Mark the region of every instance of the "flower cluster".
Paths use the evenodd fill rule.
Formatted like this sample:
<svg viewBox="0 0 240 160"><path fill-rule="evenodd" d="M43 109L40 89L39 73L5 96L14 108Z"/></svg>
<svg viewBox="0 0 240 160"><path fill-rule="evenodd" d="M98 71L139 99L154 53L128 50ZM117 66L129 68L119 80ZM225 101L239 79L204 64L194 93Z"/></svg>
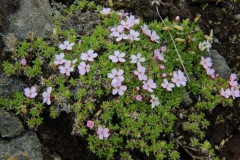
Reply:
<svg viewBox="0 0 240 160"><path fill-rule="evenodd" d="M134 25L139 24L140 20L135 18L136 17L132 15L128 16L128 13L119 12L118 14L119 16L120 21L120 25L110 28L111 33L110 36L115 37L116 37L116 41L129 40L131 42L135 41L139 41L140 39L139 37L140 33L132 29L131 29ZM126 15L126 19L122 19L125 17ZM100 12L100 13L104 14L101 12ZM126 31L128 32L123 32Z"/></svg>
<svg viewBox="0 0 240 160"><path fill-rule="evenodd" d="M108 78L111 78L112 80L111 85L115 88L112 90L112 94L114 95L118 93L118 94L122 96L127 89L128 88L124 85L122 85L122 83L124 80L123 74L124 72L122 69L118 71L114 68L111 73L108 73Z"/></svg>
<svg viewBox="0 0 240 160"><path fill-rule="evenodd" d="M224 88L221 88L220 94L222 94L220 95L226 98L233 97L231 98L235 99L235 97L240 97L240 92L238 86L238 82L236 81L237 77L235 73L231 74L228 82L229 88L228 88L224 90ZM210 68L212 65L212 61L210 57L204 58L205 57L201 57L201 61L200 64L205 68L207 75L211 77L213 79L218 77L218 74L214 75L215 70Z"/></svg>
<svg viewBox="0 0 240 160"><path fill-rule="evenodd" d="M212 78L213 79L218 77L218 74L214 74L215 72L215 70L209 67L213 66L212 65L212 61L210 57L204 58L205 57L201 57L201 59L200 64L205 68L206 72L206 74Z"/></svg>
<svg viewBox="0 0 240 160"><path fill-rule="evenodd" d="M48 87L46 92L43 92L42 96L43 98L43 103L47 103L49 106L51 103L51 99L55 98L51 95L52 87ZM24 91L25 96L29 98L35 98L37 96L36 87L32 86L31 88L25 88Z"/></svg>
<svg viewBox="0 0 240 160"><path fill-rule="evenodd" d="M174 71L173 74L170 75L172 76L171 80L173 83L168 82L168 81L165 77L163 80L163 84L162 82L161 86L169 91L172 91L172 88L176 86L175 85L178 87L180 87L182 84L182 86L186 86L187 79L184 75L184 73L180 70L176 71Z"/></svg>
<svg viewBox="0 0 240 160"><path fill-rule="evenodd" d="M145 35L149 36L149 37L151 41L159 43L159 41L158 41L160 38L157 34L155 30L152 31L147 28L149 27L145 24L142 26L141 27L142 31Z"/></svg>
<svg viewBox="0 0 240 160"><path fill-rule="evenodd" d="M75 65L75 64L77 61L77 59L76 59L72 61L64 59L64 53L60 53L59 55L55 55L55 59L54 64L57 65L62 65L58 67L60 73L64 74L68 76L70 76L70 73L74 71ZM98 54L96 53L91 49L90 49L86 52L88 53L82 53L80 57L81 61L82 60L78 66L79 73L80 75L84 75L86 73L90 71L90 65L83 61L87 61L91 62L96 58ZM72 50L72 46L75 44L73 42L69 44L69 41L64 41L64 43L59 45L59 47L61 50L66 49L69 51Z"/></svg>
<svg viewBox="0 0 240 160"><path fill-rule="evenodd" d="M224 97L227 98L232 97L234 100L236 97L240 97L240 92L238 86L238 82L236 81L237 77L236 74L232 73L229 78L228 82L229 86L230 87L224 90L224 88L221 88L220 94Z"/></svg>
<svg viewBox="0 0 240 160"><path fill-rule="evenodd" d="M100 140L104 140L102 139L107 138L109 137L109 129L107 128L103 128L102 126L98 126L97 133ZM87 123L87 127L91 129L94 127L94 121L92 121L88 120Z"/></svg>

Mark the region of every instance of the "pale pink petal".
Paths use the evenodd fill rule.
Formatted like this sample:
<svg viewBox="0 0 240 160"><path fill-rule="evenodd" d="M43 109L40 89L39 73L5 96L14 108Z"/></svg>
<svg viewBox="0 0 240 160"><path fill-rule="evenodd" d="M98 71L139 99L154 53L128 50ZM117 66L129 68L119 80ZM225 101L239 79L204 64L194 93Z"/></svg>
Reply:
<svg viewBox="0 0 240 160"><path fill-rule="evenodd" d="M103 140L103 134L99 134L99 139Z"/></svg>
<svg viewBox="0 0 240 160"><path fill-rule="evenodd" d="M97 132L97 134L102 134L103 130L104 129L100 126L99 125Z"/></svg>

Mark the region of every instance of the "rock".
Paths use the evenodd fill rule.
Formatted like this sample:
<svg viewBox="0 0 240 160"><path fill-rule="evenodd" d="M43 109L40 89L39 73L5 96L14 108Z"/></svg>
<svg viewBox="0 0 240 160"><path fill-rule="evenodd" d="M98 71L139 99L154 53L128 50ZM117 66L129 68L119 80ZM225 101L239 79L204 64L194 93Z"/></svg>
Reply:
<svg viewBox="0 0 240 160"><path fill-rule="evenodd" d="M6 30L7 26L7 16L12 13L16 11L19 7L19 0L1 0L0 7L1 8L0 13L0 32Z"/></svg>
<svg viewBox="0 0 240 160"><path fill-rule="evenodd" d="M70 15L66 15L66 19L62 21L62 24L64 24L62 27L63 30L67 30L74 29L78 35L90 36L95 28L95 27L101 23L101 21L96 12L92 12L87 10L87 11L84 12L80 10L74 12Z"/></svg>
<svg viewBox="0 0 240 160"><path fill-rule="evenodd" d="M16 77L12 78L13 77L8 77L4 74L0 73L0 96L7 98L11 98L14 94L15 91L19 91L23 92L23 85L24 85L22 81L21 81L17 78Z"/></svg>
<svg viewBox="0 0 240 160"><path fill-rule="evenodd" d="M8 27L6 31L2 33L3 37L3 41L6 46L4 49L5 52L14 51L19 42L27 38L28 32L32 32L34 36L35 37L39 37L48 38L51 36L53 29L52 30L53 19L49 2L49 0L19 0L19 10L12 14L8 16Z"/></svg>
<svg viewBox="0 0 240 160"><path fill-rule="evenodd" d="M0 134L3 138L8 137L14 137L19 135L23 132L25 131L21 121L14 113L6 111L2 108L0 106Z"/></svg>
<svg viewBox="0 0 240 160"><path fill-rule="evenodd" d="M215 70L215 74L218 74L220 78L221 77L224 77L222 78L228 79L231 73L231 70L228 65L226 61L223 56L220 55L217 50L213 50L213 49L206 53L206 55L210 57L211 57L213 66L210 68L213 68Z"/></svg>
<svg viewBox="0 0 240 160"><path fill-rule="evenodd" d="M30 131L29 131L17 137L9 140L6 140L0 139L0 159L7 160L5 159L18 160L42 160L43 158L43 156L41 152L41 145L37 136L34 132Z"/></svg>

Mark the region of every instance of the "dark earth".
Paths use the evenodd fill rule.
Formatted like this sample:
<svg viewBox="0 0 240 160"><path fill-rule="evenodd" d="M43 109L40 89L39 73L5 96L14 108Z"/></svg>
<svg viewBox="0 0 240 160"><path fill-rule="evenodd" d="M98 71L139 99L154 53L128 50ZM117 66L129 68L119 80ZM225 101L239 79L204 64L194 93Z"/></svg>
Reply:
<svg viewBox="0 0 240 160"><path fill-rule="evenodd" d="M240 25L239 21L240 7L240 2L218 0L218 2L210 0L211 2L204 0L197 2L187 2L180 0L170 0L163 5L159 6L160 13L163 18L168 17L173 20L177 15L184 19L188 18L193 21L197 14L202 15L199 21L199 25L207 36L212 28L214 32L214 36L219 42L213 43L212 48L217 50L227 61L229 66L232 70L233 73L239 74L240 68L239 64L240 60ZM39 138L43 146L43 150L42 151L46 160L54 159L54 155L55 153L65 160L95 160L100 159L93 154L87 147L88 145L85 137L71 135L73 121L72 120L73 115L62 112L56 120L51 119L48 113L43 113L44 120L43 124L38 127L37 132ZM240 127L239 123L240 119L240 99L235 99L233 107L226 107L220 106L215 108L211 113L206 112L207 118L210 122L211 125L206 129L206 138L213 146L217 145L224 144L221 150L216 150L215 153L220 159L235 160L240 160ZM139 0L139 4L134 7L129 6L128 3L118 6L114 6L114 9L125 9L126 12L130 12L142 18L146 21L151 21L155 19L159 20L154 7L152 7L152 12L141 12L138 7L146 4L147 0ZM180 151L182 160L188 160L192 159L184 149L180 147L179 150ZM133 159L147 159L147 157L138 152L132 151ZM7 20L4 17L0 10L0 29L4 29L5 24ZM60 0L57 2L61 2L67 5L69 5L73 2L69 0ZM95 2L108 7L107 3L96 0ZM0 38L0 51L1 53L4 46ZM187 134L181 133L185 139L188 139ZM234 18L233 15L238 15L238 18Z"/></svg>

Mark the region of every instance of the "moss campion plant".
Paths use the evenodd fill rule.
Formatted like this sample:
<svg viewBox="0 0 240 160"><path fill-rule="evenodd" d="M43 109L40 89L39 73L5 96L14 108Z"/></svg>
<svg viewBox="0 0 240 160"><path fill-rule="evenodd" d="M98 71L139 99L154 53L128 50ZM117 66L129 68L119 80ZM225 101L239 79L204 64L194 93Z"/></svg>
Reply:
<svg viewBox="0 0 240 160"><path fill-rule="evenodd" d="M43 119L40 115L45 107L49 107L50 116L55 119L62 111L71 112L75 115L72 134L81 135L86 135L90 150L100 157L105 157L112 160L118 154L124 159L132 159L131 150L139 151L149 156L153 156L157 159L179 159L178 145L184 146L180 135L175 134L177 129L176 124L182 120L182 129L192 135L191 139L187 141L186 145L200 151L192 154L213 159L217 159L210 144L205 138L205 129L209 126L209 122L205 116L204 112L211 111L219 104L231 106L234 98L239 96L235 74L231 74L230 79L226 80L215 74L210 58L204 56L204 52L211 47L211 42L202 40L203 34L198 25L188 20L180 20L179 16L174 20L164 19L164 23L155 21L148 24L128 13L113 11L109 8L105 8L86 1L80 1L68 9L66 14L71 14L75 11L83 8L96 9L102 21L101 25L98 25L90 36L78 36L73 29L69 30L62 30L60 25L56 25L53 39L49 42L39 38L32 41L22 41L14 56L3 64L5 72L9 76L13 75L25 77L28 86L21 92L16 92L13 99L0 98L1 106L9 110L15 110L17 114L26 116L29 127L34 128L41 124ZM189 105L185 104L188 95L201 96L200 100ZM186 70L185 74L176 52L174 45L176 46ZM169 31L175 41L175 45L170 39ZM187 110L191 107L191 112L186 113L182 111Z"/></svg>

